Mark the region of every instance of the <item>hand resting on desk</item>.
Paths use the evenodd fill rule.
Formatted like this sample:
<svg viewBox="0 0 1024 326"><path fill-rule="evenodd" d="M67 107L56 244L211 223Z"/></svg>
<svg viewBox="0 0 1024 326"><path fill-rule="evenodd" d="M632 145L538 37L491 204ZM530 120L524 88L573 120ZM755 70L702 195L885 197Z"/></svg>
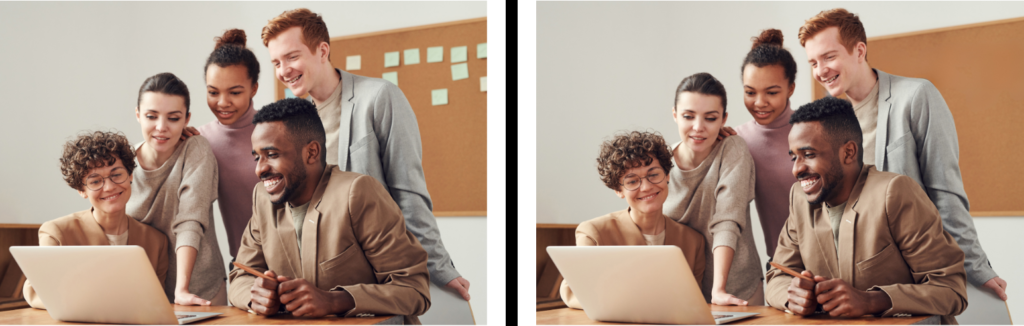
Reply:
<svg viewBox="0 0 1024 326"><path fill-rule="evenodd" d="M816 300L821 304L823 309L828 312L831 317L859 317L868 314L876 314L887 310L892 307L891 297L882 291L860 291L841 279L826 279L821 276L814 276Z"/></svg>
<svg viewBox="0 0 1024 326"><path fill-rule="evenodd" d="M285 277L276 275L273 271L267 270L264 274L278 281L267 280L261 277L255 278L251 291L252 299L251 297L250 307L254 312L260 315L273 315L277 313L281 303L278 294L278 286L281 279L288 280Z"/></svg>
<svg viewBox="0 0 1024 326"><path fill-rule="evenodd" d="M311 317L316 318L331 314L337 314L342 315L354 307L354 300L351 295L346 291L325 291L320 289L306 280L301 278L292 280L282 276L276 277L280 283L278 287L278 292L281 304L285 304L287 309L293 316L300 317Z"/></svg>

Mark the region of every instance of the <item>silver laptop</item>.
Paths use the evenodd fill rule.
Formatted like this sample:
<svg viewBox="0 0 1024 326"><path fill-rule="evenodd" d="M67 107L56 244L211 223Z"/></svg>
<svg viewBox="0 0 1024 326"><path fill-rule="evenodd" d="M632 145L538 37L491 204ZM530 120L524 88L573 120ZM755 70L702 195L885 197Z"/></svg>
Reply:
<svg viewBox="0 0 1024 326"><path fill-rule="evenodd" d="M634 323L689 324L722 324L756 315L758 313L732 312L714 312L710 310L680 248L673 246L548 246L547 251L558 269L573 291L587 316L592 320Z"/></svg>
<svg viewBox="0 0 1024 326"><path fill-rule="evenodd" d="M222 313L198 312L175 312L172 305L168 300L150 262L142 248L135 246L11 246L10 251L30 282L52 318L59 321L129 324L184 324L212 317Z"/></svg>

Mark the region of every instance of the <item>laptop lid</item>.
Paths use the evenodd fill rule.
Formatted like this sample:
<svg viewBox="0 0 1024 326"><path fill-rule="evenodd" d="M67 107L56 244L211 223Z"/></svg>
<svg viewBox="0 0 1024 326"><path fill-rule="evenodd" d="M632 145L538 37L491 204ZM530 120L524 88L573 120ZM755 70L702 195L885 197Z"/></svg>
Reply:
<svg viewBox="0 0 1024 326"><path fill-rule="evenodd" d="M30 282L53 319L64 321L130 324L178 324L178 321L157 277L143 249L138 246L11 246L10 251Z"/></svg>
<svg viewBox="0 0 1024 326"><path fill-rule="evenodd" d="M715 324L711 312L680 248L671 246L548 246L547 251L558 269L577 297L588 317L594 320L636 323L695 324Z"/></svg>

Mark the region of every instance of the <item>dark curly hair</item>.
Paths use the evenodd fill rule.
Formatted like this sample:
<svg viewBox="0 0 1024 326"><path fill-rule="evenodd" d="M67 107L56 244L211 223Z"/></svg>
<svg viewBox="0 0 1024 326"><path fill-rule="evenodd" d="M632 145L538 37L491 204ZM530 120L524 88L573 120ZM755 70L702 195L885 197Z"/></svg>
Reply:
<svg viewBox="0 0 1024 326"><path fill-rule="evenodd" d="M725 88L723 84L709 73L703 72L694 74L683 79L677 88L673 104L674 109L680 94L686 92L690 92L712 96L719 96L724 114L726 110L727 101Z"/></svg>
<svg viewBox="0 0 1024 326"><path fill-rule="evenodd" d="M122 162L129 175L131 175L135 167L135 153L124 134L116 131L111 132L95 131L93 132L80 134L76 139L66 142L63 147L63 154L59 161L64 180L70 187L80 191L84 190L84 179L92 169L112 165L119 158Z"/></svg>
<svg viewBox="0 0 1024 326"><path fill-rule="evenodd" d="M268 122L281 121L285 125L297 149L317 140L321 145L321 165L326 166L326 134L322 122L314 105L307 100L299 98L287 98L269 104L257 111L253 118L253 125Z"/></svg>
<svg viewBox="0 0 1024 326"><path fill-rule="evenodd" d="M240 29L229 29L220 37L215 38L216 43L214 51L210 55L204 67L204 77L208 68L211 64L215 64L220 67L226 67L234 65L242 65L247 68L248 76L254 86L257 82L260 71L260 66L253 52L245 47L246 41L246 36L244 31Z"/></svg>
<svg viewBox="0 0 1024 326"><path fill-rule="evenodd" d="M667 175L673 166L672 155L663 137L657 132L630 131L632 132L616 134L613 139L603 142L597 162L597 168L602 180L607 187L617 191L621 190L620 180L629 169L650 164L656 158Z"/></svg>
<svg viewBox="0 0 1024 326"><path fill-rule="evenodd" d="M863 164L863 137L861 128L856 116L852 105L849 101L829 96L825 97L802 106L791 115L789 124L818 121L822 127L836 153L843 144L852 141L857 145L858 153L858 163Z"/></svg>
<svg viewBox="0 0 1024 326"><path fill-rule="evenodd" d="M752 38L753 44L752 48L748 53L741 67L741 76L747 65L752 64L757 67L761 68L769 65L778 65L783 67L786 78L791 84L794 83L797 71L797 66L790 52L782 47L783 43L783 36L781 31L777 29L766 29L757 37Z"/></svg>

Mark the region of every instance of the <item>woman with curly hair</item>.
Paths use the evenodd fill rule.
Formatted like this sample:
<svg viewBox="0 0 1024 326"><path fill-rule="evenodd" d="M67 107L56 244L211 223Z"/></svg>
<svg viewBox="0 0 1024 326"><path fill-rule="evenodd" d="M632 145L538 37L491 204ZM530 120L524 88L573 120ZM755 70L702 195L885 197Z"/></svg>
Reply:
<svg viewBox="0 0 1024 326"><path fill-rule="evenodd" d="M754 197L755 165L746 144L742 137L727 137L722 140L716 139L727 118L725 87L709 73L698 73L682 79L676 91L672 114L682 140L670 146L671 155L676 166L669 173L668 197L663 208L667 216L702 233L706 239L705 254L706 260L704 277L701 288L706 300L717 305L764 305L763 275L751 230L749 206Z"/></svg>
<svg viewBox="0 0 1024 326"><path fill-rule="evenodd" d="M168 239L163 233L152 227L137 221L126 214L126 205L132 193L132 173L135 166L134 151L123 134L97 131L81 135L65 144L60 162L61 171L67 184L91 203L91 208L43 223L38 232L40 246L113 245L137 245L144 249L161 283L165 280L168 264ZM26 281L23 290L24 295L30 306L40 309L46 309L32 287L30 281Z"/></svg>
<svg viewBox="0 0 1024 326"><path fill-rule="evenodd" d="M675 245L681 249L697 281L703 279L705 259L704 238L700 233L689 227L671 220L661 212L668 194L668 180L667 175L672 167L672 157L663 138L657 133L633 131L628 133L616 135L612 140L603 143L597 161L598 171L604 184L626 201L628 208L580 223L575 232L577 246L621 245ZM567 282L563 280L560 290L563 301L571 308L583 309Z"/></svg>

